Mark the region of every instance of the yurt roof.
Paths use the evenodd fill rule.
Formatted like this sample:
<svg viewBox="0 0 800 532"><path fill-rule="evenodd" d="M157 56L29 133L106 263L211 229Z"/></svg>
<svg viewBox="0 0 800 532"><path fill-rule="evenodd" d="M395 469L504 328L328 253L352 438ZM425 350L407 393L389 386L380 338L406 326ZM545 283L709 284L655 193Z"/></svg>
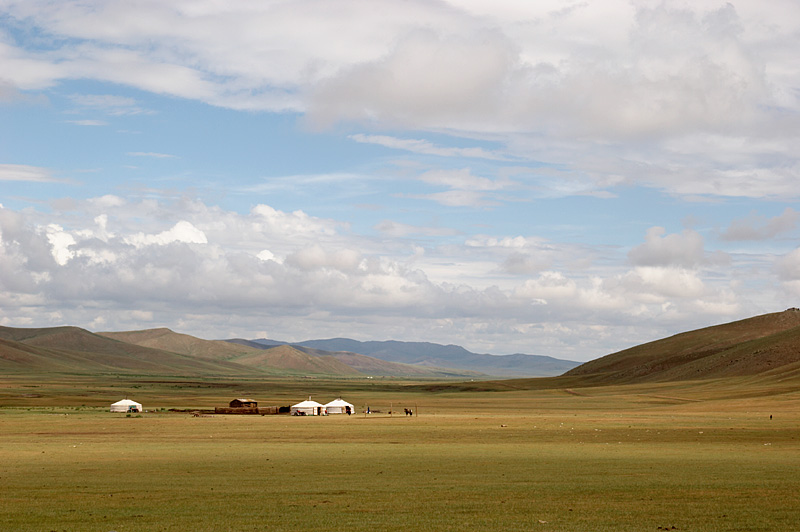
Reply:
<svg viewBox="0 0 800 532"><path fill-rule="evenodd" d="M294 408L299 408L318 407L322 407L326 406L322 404L312 400L306 400L292 406Z"/></svg>
<svg viewBox="0 0 800 532"><path fill-rule="evenodd" d="M141 404L137 402L128 399L124 399L112 404L112 406L130 406L137 405L141 406Z"/></svg>
<svg viewBox="0 0 800 532"><path fill-rule="evenodd" d="M336 398L338 399L333 400L323 406L327 407L348 406L353 406L352 404L345 401L340 398Z"/></svg>

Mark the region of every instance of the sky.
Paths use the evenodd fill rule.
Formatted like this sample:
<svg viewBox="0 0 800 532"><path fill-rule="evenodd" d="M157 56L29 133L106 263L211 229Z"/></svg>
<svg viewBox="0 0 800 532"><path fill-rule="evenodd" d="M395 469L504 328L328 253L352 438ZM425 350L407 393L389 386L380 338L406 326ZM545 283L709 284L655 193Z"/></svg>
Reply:
<svg viewBox="0 0 800 532"><path fill-rule="evenodd" d="M340 337L456 344L483 354L527 353L583 361L673 334L800 305L800 148L800 4L792 0L693 1L451 0L169 0L0 0L0 325L16 327L80 326L96 332L166 327L202 338L270 338L287 341Z"/></svg>

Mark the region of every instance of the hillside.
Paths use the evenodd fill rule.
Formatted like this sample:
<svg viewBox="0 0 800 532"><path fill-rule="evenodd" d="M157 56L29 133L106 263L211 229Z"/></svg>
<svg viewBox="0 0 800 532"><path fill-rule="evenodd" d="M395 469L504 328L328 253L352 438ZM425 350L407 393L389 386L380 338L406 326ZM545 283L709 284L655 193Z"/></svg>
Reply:
<svg viewBox="0 0 800 532"><path fill-rule="evenodd" d="M100 332L96 334L131 344L158 349L211 360L234 360L238 357L249 355L259 351L254 348L222 341L206 340L173 331L167 328L156 328L156 329L116 332Z"/></svg>
<svg viewBox="0 0 800 532"><path fill-rule="evenodd" d="M800 363L800 309L789 309L783 312L767 314L747 319L688 332L627 349L586 363L569 371L564 375L590 377L594 382L614 384L672 381L769 374L777 375L784 371L794 371Z"/></svg>
<svg viewBox="0 0 800 532"><path fill-rule="evenodd" d="M493 355L473 353L458 345L444 345L426 342L380 341L363 342L345 338L335 338L323 340L311 340L291 344L296 347L318 349L336 353L355 353L387 361L412 365L418 367L443 368L452 368L465 372L472 372L496 376L557 376L575 367L580 363L544 356L519 354L509 355ZM266 339L248 341L247 345L271 346L284 344L284 342Z"/></svg>
<svg viewBox="0 0 800 532"><path fill-rule="evenodd" d="M10 372L30 371L86 373L111 373L179 375L243 375L252 374L252 370L230 362L205 360L172 352L130 344L101 336L77 327L27 328L0 327L0 369Z"/></svg>
<svg viewBox="0 0 800 532"><path fill-rule="evenodd" d="M252 349L249 353L235 358L236 362L247 366L261 369L274 368L281 368L284 372L300 374L317 374L343 376L361 375L359 371L331 356L315 356L305 353L290 346L279 346L264 350Z"/></svg>
<svg viewBox="0 0 800 532"><path fill-rule="evenodd" d="M146 330L97 333L105 337L145 347L149 347L214 361L224 361L266 372L290 375L305 374L343 376L371 375L380 376L421 377L432 378L436 377L475 376L469 372L461 372L418 367L410 365L394 363L366 356L349 353L331 353L326 351L291 347L284 345L267 346L242 340L223 341L219 340L206 340L175 332L166 327Z"/></svg>
<svg viewBox="0 0 800 532"><path fill-rule="evenodd" d="M408 377L431 378L451 378L486 377L486 374L465 370L421 366L387 361L377 358L347 351L331 352L299 345L292 346L306 353L318 356L331 356L365 374L377 376L391 376L400 375Z"/></svg>

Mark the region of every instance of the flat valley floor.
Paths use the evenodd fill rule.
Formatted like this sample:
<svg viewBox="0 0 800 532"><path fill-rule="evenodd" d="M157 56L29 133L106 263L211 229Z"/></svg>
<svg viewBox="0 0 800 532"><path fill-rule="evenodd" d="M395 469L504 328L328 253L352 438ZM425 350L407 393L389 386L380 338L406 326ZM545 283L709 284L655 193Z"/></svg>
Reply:
<svg viewBox="0 0 800 532"><path fill-rule="evenodd" d="M208 389L145 383L133 391L149 412L140 415L112 414L105 405L120 399L105 384L35 385L6 380L0 389L0 522L3 530L18 531L442 531L792 531L800 529L800 392L789 386L769 392L743 381L623 387L473 390L443 387L298 382L281 387L251 385L261 404L281 404L316 387L335 394L378 413L316 417L214 415L197 417L167 409L222 405L238 391L209 384ZM403 415L403 408L416 408L415 416Z"/></svg>

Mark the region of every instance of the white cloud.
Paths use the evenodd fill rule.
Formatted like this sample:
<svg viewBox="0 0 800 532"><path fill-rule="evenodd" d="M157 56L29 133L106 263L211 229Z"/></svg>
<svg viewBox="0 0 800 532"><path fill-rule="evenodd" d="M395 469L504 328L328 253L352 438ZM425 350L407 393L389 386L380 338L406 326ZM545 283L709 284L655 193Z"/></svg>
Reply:
<svg viewBox="0 0 800 532"><path fill-rule="evenodd" d="M489 207L499 205L496 201L489 199L483 194L479 192L471 190L451 190L447 191L427 194L411 194L406 197L433 201L445 206L454 207L472 207L476 208L485 207Z"/></svg>
<svg viewBox="0 0 800 532"><path fill-rule="evenodd" d="M50 224L45 229L49 243L52 247L52 253L54 258L59 265L65 265L74 255L74 251L69 249L76 244L75 239L60 226L55 224Z"/></svg>
<svg viewBox="0 0 800 532"><path fill-rule="evenodd" d="M418 180L432 186L445 187L450 190L434 193L409 195L409 197L434 201L446 206L463 207L487 207L499 204L496 193L501 190L512 187L516 184L507 178L491 179L474 175L468 167L463 169L431 170L424 172L418 176Z"/></svg>
<svg viewBox="0 0 800 532"><path fill-rule="evenodd" d="M0 103L7 103L16 101L24 98L16 86L3 79L0 79Z"/></svg>
<svg viewBox="0 0 800 532"><path fill-rule="evenodd" d="M415 0L401 3L376 0L368 11L357 1L338 2L335 8L313 0L284 3L239 3L222 6L214 1L122 4L98 2L6 1L7 23L29 25L58 44L58 49L27 48L9 36L0 46L0 64L12 91L44 90L64 80L85 79L105 81L235 109L301 112L310 123L363 122L377 129L406 127L409 135L355 134L352 139L423 154L486 159L507 158L543 161L569 170L558 177L584 186L560 188L566 194L609 195L609 185L639 183L682 195L796 197L799 98L794 88L800 83L797 27L800 11L795 3L745 0L732 4L708 0L689 4L612 1L565 5L557 1L493 4L491 10L471 0L432 3ZM112 115L144 113L132 98L103 94L71 95L77 106ZM425 132L492 141L500 147L494 153L477 147L446 147L425 139ZM432 197L448 205L477 205L480 200L460 192Z"/></svg>
<svg viewBox="0 0 800 532"><path fill-rule="evenodd" d="M800 281L800 247L779 258L776 263L776 270L782 280L793 286L800 286L797 281Z"/></svg>
<svg viewBox="0 0 800 532"><path fill-rule="evenodd" d="M88 199L87 202L95 207L102 209L116 208L124 206L127 203L125 199L121 197L113 195L104 195L104 196L92 198Z"/></svg>
<svg viewBox="0 0 800 532"><path fill-rule="evenodd" d="M499 238L482 235L477 235L466 240L466 245L472 247L502 248L521 249L539 245L543 242L541 238L532 238L520 236Z"/></svg>
<svg viewBox="0 0 800 532"><path fill-rule="evenodd" d="M522 289L519 291L519 295L532 298L545 304L569 299L574 300L578 297L579 289L577 283L573 280L569 279L559 272L544 272L537 278L526 281Z"/></svg>
<svg viewBox="0 0 800 532"><path fill-rule="evenodd" d="M94 127L105 126L109 124L105 121L97 120L92 120L86 119L84 120L70 120L66 122L81 126L85 126Z"/></svg>
<svg viewBox="0 0 800 532"><path fill-rule="evenodd" d="M703 262L705 255L703 237L695 231L688 229L679 234L666 235L666 230L662 227L652 227L647 231L645 243L635 247L629 252L629 259L638 266L672 266L695 267Z"/></svg>
<svg viewBox="0 0 800 532"><path fill-rule="evenodd" d="M152 322L154 318L154 315L152 311L134 310L130 312L130 316L132 320L146 322Z"/></svg>
<svg viewBox="0 0 800 532"><path fill-rule="evenodd" d="M672 298L692 298L701 299L706 292L706 287L697 272L681 268L663 267L652 267L644 266L638 267L627 275L624 281L630 294L639 299L655 296L659 300L664 302Z"/></svg>
<svg viewBox="0 0 800 532"><path fill-rule="evenodd" d="M260 260L264 261L273 260L277 260L277 258L271 251L267 250L262 250L256 255Z"/></svg>
<svg viewBox="0 0 800 532"><path fill-rule="evenodd" d="M316 245L308 248L301 249L286 258L285 264L305 271L320 270L318 269L328 268L345 272L351 272L357 269L362 260L359 252L346 249L333 252L327 252L320 246Z"/></svg>
<svg viewBox="0 0 800 532"><path fill-rule="evenodd" d="M176 242L180 243L203 244L207 244L208 240L204 232L200 230L191 223L185 220L181 220L168 230L152 235L141 233L134 234L124 238L126 243L139 247L157 245L161 246Z"/></svg>
<svg viewBox="0 0 800 532"><path fill-rule="evenodd" d="M428 227L411 225L389 220L383 220L373 228L378 231L387 236L396 237L404 237L412 235L423 236L445 236L457 234L457 231L450 228Z"/></svg>
<svg viewBox="0 0 800 532"><path fill-rule="evenodd" d="M290 213L286 213L264 204L258 204L251 210L257 229L265 229L275 233L280 233L291 236L334 235L337 226L329 221L310 216L300 210Z"/></svg>
<svg viewBox="0 0 800 532"><path fill-rule="evenodd" d="M522 232L519 211L494 209L497 218L483 218L494 206L519 200L574 196L615 197L643 185L682 199L797 198L800 62L800 8L795 1L677 2L443 1L361 1L219 2L215 0L121 3L99 1L6 0L3 4L5 32L0 40L0 102L65 99L75 121L90 125L94 117L146 115L144 91L237 110L298 112L308 125L344 124L331 132L355 142L402 150L404 186L387 191L396 199L423 199L459 209L420 210L403 218L393 210L383 222L353 223L354 217L320 218L315 206L287 207L285 192L347 182L348 192L384 179L380 169L327 168L328 174L293 175L235 187L265 203L235 211L177 195L168 199L149 188L146 199L111 195L88 199L59 198L19 211L0 208L0 321L11 308L21 324L53 320L95 324L101 308L107 328L127 328L137 319L186 325L196 332L266 328L299 337L385 332L386 336L518 346L564 353L609 346L696 326L699 321L764 311L800 285L796 253L773 248L773 254L708 252L705 248L715 235L725 242L771 239L797 230L794 209L770 218L753 213L717 233L699 228L671 234L654 226L625 258L621 242L578 242L583 226L567 230L533 216ZM52 167L0 164L0 181L58 182L55 162ZM92 87L127 86L137 99L109 94L73 94L84 79ZM457 169L419 169L433 157L470 159L438 162ZM169 153L129 151L129 157L170 158ZM328 197L327 214L349 205ZM667 226L654 212L645 224ZM454 227L451 211L470 222Z"/></svg>
<svg viewBox="0 0 800 532"><path fill-rule="evenodd" d="M462 190L487 191L498 190L506 187L511 183L495 181L484 177L474 176L469 168L449 170L433 170L425 172L418 177L419 180L429 184L449 187L453 189Z"/></svg>
<svg viewBox="0 0 800 532"><path fill-rule="evenodd" d="M404 242L358 235L336 221L312 217L300 212L288 213L263 204L242 215L192 199L107 197L75 202L64 213L0 209L0 298L4 314L13 315L16 324L46 325L65 322L119 330L165 325L203 337L224 337L233 329L238 337L268 325L283 336L304 339L329 335L414 339L455 343L502 352L539 352L543 344L551 355L587 358L696 325L704 320L722 321L722 317L741 317L746 300L772 299L775 295L737 280L751 262L716 268L707 262L704 269L680 266L672 254L665 253L672 265L641 265L627 271L623 256L615 263L607 256L601 266L571 267L574 257L585 255L571 246L531 236L467 236L461 245L452 244L452 235L422 234L423 246L415 246L414 233L408 233ZM800 278L795 252L784 257L775 276L789 287ZM654 230L652 240L669 249L673 241ZM101 308L104 323L95 322ZM655 257L666 256L656 248Z"/></svg>
<svg viewBox="0 0 800 532"><path fill-rule="evenodd" d="M99 111L112 116L120 116L146 114L151 114L152 112L140 107L134 98L108 94L74 94L69 97L77 106L86 109Z"/></svg>
<svg viewBox="0 0 800 532"><path fill-rule="evenodd" d="M14 181L37 182L60 182L61 180L54 178L49 169L34 166L15 164L0 164L0 181Z"/></svg>
<svg viewBox="0 0 800 532"><path fill-rule="evenodd" d="M485 30L469 35L445 35L424 28L401 36L392 50L378 61L363 64L341 71L339 75L322 83L311 102L310 115L317 122L324 124L342 120L394 124L409 127L443 127L470 128L485 120L486 115L497 113L500 108L500 100L503 96L500 86L510 76L518 58L513 44L501 32Z"/></svg>
<svg viewBox="0 0 800 532"><path fill-rule="evenodd" d="M508 255L502 265L502 269L508 273L517 274L532 274L552 267L553 263L552 257L545 253L535 254L515 252Z"/></svg>
<svg viewBox="0 0 800 532"><path fill-rule="evenodd" d="M795 229L800 218L800 213L788 206L782 214L771 218L767 218L756 213L751 213L748 217L734 220L727 229L722 232L721 239L731 241L764 240L773 238L778 235Z"/></svg>
<svg viewBox="0 0 800 532"><path fill-rule="evenodd" d="M415 153L445 157L476 158L499 160L503 160L504 156L476 147L468 148L448 147L438 146L433 143L423 139L404 139L383 135L375 135L355 134L348 137L358 142L363 143L376 144L389 148L408 151Z"/></svg>

